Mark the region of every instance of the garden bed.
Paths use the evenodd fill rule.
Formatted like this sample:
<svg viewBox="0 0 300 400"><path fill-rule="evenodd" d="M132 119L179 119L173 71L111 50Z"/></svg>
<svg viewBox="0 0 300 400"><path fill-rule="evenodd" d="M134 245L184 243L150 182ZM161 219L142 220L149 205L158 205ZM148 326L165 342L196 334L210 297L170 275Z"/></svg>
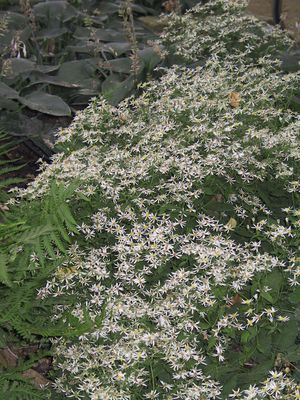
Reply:
<svg viewBox="0 0 300 400"><path fill-rule="evenodd" d="M15 190L15 196L7 203L6 222L0 226L3 239L1 243L2 265L1 274L3 303L1 313L3 330L21 336L25 342L41 339L41 343L52 343L52 349L45 347L23 366L2 378L2 392L9 395L22 391L24 369L50 353L54 356L52 377L56 392L34 390L26 383L29 398L44 396L65 396L76 399L183 399L293 399L299 397L299 255L299 115L296 111L294 97L299 89L299 74L282 72L277 52L289 49L294 43L278 29L274 29L245 14L243 2L214 0L203 6L198 6L184 16L172 16L160 42L169 53L180 58L182 65L164 70L160 80L144 84L142 95L122 101L118 106L109 105L104 98L94 99L86 109L78 113L70 126L59 131L57 143L61 151L54 156L51 165L42 164L40 173L25 190Z"/></svg>

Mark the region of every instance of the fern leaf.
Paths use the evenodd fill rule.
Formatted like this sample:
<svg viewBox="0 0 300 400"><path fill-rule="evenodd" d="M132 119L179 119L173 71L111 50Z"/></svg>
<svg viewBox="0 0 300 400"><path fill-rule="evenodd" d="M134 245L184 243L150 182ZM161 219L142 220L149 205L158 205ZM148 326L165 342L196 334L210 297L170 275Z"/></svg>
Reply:
<svg viewBox="0 0 300 400"><path fill-rule="evenodd" d="M34 387L28 380L24 379L21 375L13 371L9 373L6 373L0 381L0 398L4 400L38 400L45 399L49 398L50 394L48 390L43 391Z"/></svg>
<svg viewBox="0 0 300 400"><path fill-rule="evenodd" d="M14 159L10 159L9 161L5 159L6 160L0 160L0 167L1 165L5 165L9 164L14 163L21 160L21 158L16 158Z"/></svg>
<svg viewBox="0 0 300 400"><path fill-rule="evenodd" d="M59 250L63 253L66 253L66 250L61 240L58 235L53 232L51 233L51 237L53 241L56 245Z"/></svg>
<svg viewBox="0 0 300 400"><path fill-rule="evenodd" d="M46 251L51 258L55 259L56 256L54 251L51 239L50 240L49 236L45 235L42 239L43 240L43 244Z"/></svg>
<svg viewBox="0 0 300 400"><path fill-rule="evenodd" d="M77 179L76 179L64 190L65 196L64 198L65 200L70 198L78 187L79 187L80 183L81 182Z"/></svg>
<svg viewBox="0 0 300 400"><path fill-rule="evenodd" d="M11 282L9 278L8 271L8 262L6 254L5 254L1 252L0 255L0 282L6 285L7 286L11 286Z"/></svg>
<svg viewBox="0 0 300 400"><path fill-rule="evenodd" d="M17 185L15 184L20 183L24 181L23 179L19 178L10 178L6 179L0 182L0 189L2 189L12 185Z"/></svg>
<svg viewBox="0 0 300 400"><path fill-rule="evenodd" d="M75 220L69 208L66 204L61 204L57 211L60 217L67 227L71 232L78 232L76 225L77 225Z"/></svg>
<svg viewBox="0 0 300 400"><path fill-rule="evenodd" d="M0 175L2 175L12 172L19 170L25 166L25 164L21 164L23 165L13 166L15 165L11 166L8 166L4 168L3 167L0 171ZM7 164L9 163L5 163L5 161L1 162Z"/></svg>
<svg viewBox="0 0 300 400"><path fill-rule="evenodd" d="M55 226L57 230L60 234L63 239L67 242L69 243L71 242L67 232L64 226L64 225L63 221L60 220L57 215L53 213L52 218L52 222L54 226Z"/></svg>
<svg viewBox="0 0 300 400"><path fill-rule="evenodd" d="M38 226L30 230L25 231L19 238L18 240L20 243L27 244L35 244L36 242L41 236L46 235L50 233L54 230L52 226L48 224L44 226Z"/></svg>
<svg viewBox="0 0 300 400"><path fill-rule="evenodd" d="M45 253L43 248L41 239L39 238L38 238L33 247L33 249L37 256L41 265L44 266L45 262Z"/></svg>

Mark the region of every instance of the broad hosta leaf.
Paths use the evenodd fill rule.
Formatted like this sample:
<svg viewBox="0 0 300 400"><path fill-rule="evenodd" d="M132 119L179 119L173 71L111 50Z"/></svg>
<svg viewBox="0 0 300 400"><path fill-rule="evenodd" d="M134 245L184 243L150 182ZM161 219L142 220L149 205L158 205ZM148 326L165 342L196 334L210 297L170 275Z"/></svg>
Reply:
<svg viewBox="0 0 300 400"><path fill-rule="evenodd" d="M36 64L33 62L29 60L20 58L11 58L8 62L8 76L9 78L14 77L22 73L28 72L33 70L36 68Z"/></svg>
<svg viewBox="0 0 300 400"><path fill-rule="evenodd" d="M61 36L69 32L69 29L68 29L64 27L59 27L57 28L53 28L41 30L37 33L36 38L37 39L53 39Z"/></svg>
<svg viewBox="0 0 300 400"><path fill-rule="evenodd" d="M160 18L157 16L142 16L144 17L139 17L139 21L141 21L145 26L149 28L153 31L157 32L161 32L164 28L166 26L166 22L165 22Z"/></svg>
<svg viewBox="0 0 300 400"><path fill-rule="evenodd" d="M118 57L123 54L131 50L131 45L127 42L122 42L100 43L96 44L90 41L86 40L75 46L67 46L67 51L74 53L79 53L93 55L100 52L104 52L109 53L116 57Z"/></svg>
<svg viewBox="0 0 300 400"><path fill-rule="evenodd" d="M131 72L132 68L132 61L129 57L125 58L117 58L112 60L99 63L99 67L105 69L109 70L113 72L128 74ZM142 59L139 59L138 66L138 73L142 71L144 67L144 63Z"/></svg>
<svg viewBox="0 0 300 400"><path fill-rule="evenodd" d="M32 71L38 71L48 73L56 70L60 67L56 66L48 65L39 65L29 60L21 58L11 58L9 61L9 67L8 65L9 71L9 78L15 77L19 75L19 74L26 73Z"/></svg>
<svg viewBox="0 0 300 400"><path fill-rule="evenodd" d="M11 44L16 37L18 37L20 41L26 42L30 37L32 34L32 30L30 26L28 26L21 30L13 29L9 29L5 30L1 36L0 34L0 47L3 53L9 52L7 53L9 53Z"/></svg>
<svg viewBox="0 0 300 400"><path fill-rule="evenodd" d="M62 80L55 76L48 75L44 74L38 71L34 71L30 73L29 78L31 82L30 84L26 86L26 88L38 84L45 83L53 85L58 86L69 88L79 88L80 86L79 84L75 84L68 82Z"/></svg>
<svg viewBox="0 0 300 400"><path fill-rule="evenodd" d="M0 19L4 18L7 22L7 29L10 30L17 30L24 29L28 24L28 19L26 16L22 14L9 11L0 11Z"/></svg>
<svg viewBox="0 0 300 400"><path fill-rule="evenodd" d="M24 97L20 97L20 102L25 105L29 108L46 114L58 116L71 116L71 111L69 107L60 97L52 95L42 92L34 92Z"/></svg>
<svg viewBox="0 0 300 400"><path fill-rule="evenodd" d="M116 2L103 1L102 3L101 1L101 13L106 14L118 14L120 9L120 3Z"/></svg>
<svg viewBox="0 0 300 400"><path fill-rule="evenodd" d="M119 56L125 53L130 50L131 50L131 44L127 42L113 42L105 44L104 43L101 47L101 50L112 54L115 56Z"/></svg>
<svg viewBox="0 0 300 400"><path fill-rule="evenodd" d="M85 54L87 54L91 56L95 55L95 51L96 53L97 51L98 46L90 41L80 41L80 44L73 46L66 46L66 52L67 50L70 55L71 58L76 58L76 54L75 56L74 53L87 55Z"/></svg>
<svg viewBox="0 0 300 400"><path fill-rule="evenodd" d="M89 59L70 61L61 64L60 68L57 74L57 79L70 83L75 84L79 84L82 88L82 82L87 79L94 77L98 65L99 59L95 58L87 58Z"/></svg>
<svg viewBox="0 0 300 400"><path fill-rule="evenodd" d="M0 82L0 97L3 97L7 99L18 99L19 95L17 91L9 87L9 86L2 82Z"/></svg>
<svg viewBox="0 0 300 400"><path fill-rule="evenodd" d="M12 100L5 98L1 98L0 96L0 109L3 109L11 111L15 111L19 108L19 104L16 102Z"/></svg>
<svg viewBox="0 0 300 400"><path fill-rule="evenodd" d="M159 63L162 60L158 53L151 47L148 47L144 49L139 51L138 53L139 57L143 60L144 64L148 71L152 71Z"/></svg>
<svg viewBox="0 0 300 400"><path fill-rule="evenodd" d="M135 77L132 75L122 82L118 82L114 74L114 78L107 78L103 83L102 87L102 91L104 96L111 105L116 105L122 100L129 95L130 95L135 87L136 81Z"/></svg>
<svg viewBox="0 0 300 400"><path fill-rule="evenodd" d="M74 34L74 37L78 39L85 39L92 38L105 42L120 42L124 41L126 35L122 32L111 29L95 29L80 27L78 28L77 28Z"/></svg>
<svg viewBox="0 0 300 400"><path fill-rule="evenodd" d="M132 8L133 12L140 14L146 15L149 14L155 14L155 10L154 12L153 8L146 7L140 4L132 4Z"/></svg>
<svg viewBox="0 0 300 400"><path fill-rule="evenodd" d="M0 129L14 136L38 136L42 132L43 126L42 122L36 118L30 118L22 113L20 112L12 113L14 112L1 112L0 125Z"/></svg>
<svg viewBox="0 0 300 400"><path fill-rule="evenodd" d="M33 7L34 14L37 19L45 23L47 23L48 27L60 26L60 25L69 21L75 18L78 14L77 10L66 1L59 1L56 0L52 1L40 2Z"/></svg>
<svg viewBox="0 0 300 400"><path fill-rule="evenodd" d="M119 74L111 73L102 83L102 90L104 93L108 93L113 89L115 85L119 84L123 81L122 80Z"/></svg>
<svg viewBox="0 0 300 400"><path fill-rule="evenodd" d="M104 22L108 20L108 15L101 14L99 15L89 15L88 17L90 20L93 26L97 26L102 27ZM101 9L102 11L102 6Z"/></svg>
<svg viewBox="0 0 300 400"><path fill-rule="evenodd" d="M75 91L80 94L87 95L98 95L100 92L101 87L101 83L98 79L94 79L90 78L85 80L81 83L81 87L79 90Z"/></svg>
<svg viewBox="0 0 300 400"><path fill-rule="evenodd" d="M132 62L130 58L120 58L112 60L103 62L99 64L100 67L104 69L109 70L113 72L129 74L131 70L132 66Z"/></svg>

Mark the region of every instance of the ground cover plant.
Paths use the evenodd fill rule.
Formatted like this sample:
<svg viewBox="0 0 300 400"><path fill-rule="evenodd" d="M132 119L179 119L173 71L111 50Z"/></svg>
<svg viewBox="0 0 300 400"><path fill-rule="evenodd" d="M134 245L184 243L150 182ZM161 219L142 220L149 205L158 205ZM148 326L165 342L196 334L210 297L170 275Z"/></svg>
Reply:
<svg viewBox="0 0 300 400"><path fill-rule="evenodd" d="M244 4L240 1L213 0L182 17L172 17L171 25L185 26L179 39L186 33L189 48L167 33L162 39L167 49L186 57L190 50L193 65L169 68L159 81L144 84L142 96L125 100L116 108L102 98L94 99L87 109L77 114L71 126L60 131L57 143L61 151L53 157L52 165L41 163L41 172L26 190L16 190L15 195L6 205L9 209L1 226L1 326L6 334L17 334L28 340L45 337L38 354L18 371L21 383L24 369L49 352L46 340L51 337L56 392L73 399L293 399L299 397L299 301L299 209L299 117L292 100L299 87L299 73L283 73L276 57L278 50L291 46L292 42L281 33L243 14ZM203 39L193 38L191 26L213 26L218 14L223 22L223 33L208 28ZM20 390L20 386L9 387L9 377L5 375L1 391ZM207 15L213 16L202 24L198 23ZM51 396L49 390L35 396ZM206 43L215 48L211 54Z"/></svg>

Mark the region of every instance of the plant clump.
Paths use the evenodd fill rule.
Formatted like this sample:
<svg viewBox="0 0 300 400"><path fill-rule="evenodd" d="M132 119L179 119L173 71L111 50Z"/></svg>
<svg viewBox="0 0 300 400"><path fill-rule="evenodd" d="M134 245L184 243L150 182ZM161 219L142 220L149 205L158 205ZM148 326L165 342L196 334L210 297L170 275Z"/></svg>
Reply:
<svg viewBox="0 0 300 400"><path fill-rule="evenodd" d="M117 107L110 106L102 98L93 100L86 110L78 113L72 125L58 132L58 143L63 151L55 155L51 165L42 164L40 176L10 202L11 211L24 209L28 213L32 204L46 204L50 195L54 195L54 204L65 204L63 214L57 206L57 217L46 219L59 233L57 240L46 231L38 246L31 246L29 269L33 275L49 265L56 265L53 274L38 291L38 300L52 306L51 323L60 329L63 334L52 334L57 374L55 388L73 399L186 399L293 399L299 397L298 370L300 359L298 347L299 301L299 177L299 115L291 108L291 100L299 84L299 74L283 74L274 55L275 47L271 43L275 35L283 43L290 42L282 34L260 30L261 24L253 18L242 16L238 1L215 1L197 7L185 17L173 16L175 24L182 23L182 34L187 36L187 47L181 49L184 56L189 50L191 29L187 29L192 13L196 13L199 26L209 28L201 19L210 10L211 25L219 18L243 37L243 48L234 46L234 37L211 30L210 46L214 45L214 55L207 54L205 66L168 68L160 80L145 84L143 93L138 97L125 100ZM248 35L243 36L246 22L261 32L262 41L252 42ZM189 58L195 60L194 49L191 45ZM251 47L251 58L244 53L246 47ZM164 36L174 42L171 31Z"/></svg>
<svg viewBox="0 0 300 400"><path fill-rule="evenodd" d="M182 16L178 15L166 19L167 24L167 28L161 36L161 43L167 47L168 51L180 57L184 60L189 62L194 61L202 61L211 56L223 59L228 57L233 62L249 62L257 60L259 56L263 57L267 54L278 54L292 44L291 39L282 34L281 30L278 26L274 27L270 27L266 22L260 21L252 15L246 13L247 0L218 0L213 2L209 1L204 4L200 3Z"/></svg>

